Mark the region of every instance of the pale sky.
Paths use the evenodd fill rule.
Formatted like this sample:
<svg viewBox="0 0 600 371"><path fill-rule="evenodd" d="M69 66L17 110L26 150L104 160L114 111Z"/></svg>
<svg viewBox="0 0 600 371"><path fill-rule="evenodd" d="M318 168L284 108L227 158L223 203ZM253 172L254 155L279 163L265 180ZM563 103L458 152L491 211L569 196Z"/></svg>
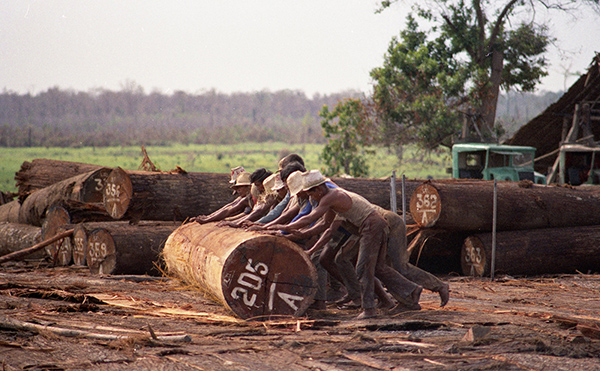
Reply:
<svg viewBox="0 0 600 371"><path fill-rule="evenodd" d="M381 65L390 40L404 27L409 5L397 4L380 14L374 14L378 2L373 0L80 0L4 0L0 2L0 90L34 94L52 87L85 91L95 88L120 90L127 81L133 81L143 87L146 93L157 90L168 94L178 90L195 93L213 89L224 93L290 89L304 91L309 97L316 93L329 94L351 89L367 92L371 88L370 69ZM549 55L552 66L540 90L558 91L565 88L565 70L585 72L596 51L600 52L600 15L587 11L577 23L571 18L552 18L551 30L558 39L557 46L568 52L559 54L554 46ZM566 79L567 88L575 81L576 76Z"/></svg>

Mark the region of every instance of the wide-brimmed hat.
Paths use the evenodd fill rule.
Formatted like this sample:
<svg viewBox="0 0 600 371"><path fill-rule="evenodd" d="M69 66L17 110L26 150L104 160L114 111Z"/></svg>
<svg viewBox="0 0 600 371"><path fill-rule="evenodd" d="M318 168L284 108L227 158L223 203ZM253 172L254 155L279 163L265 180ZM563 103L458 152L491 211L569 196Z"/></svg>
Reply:
<svg viewBox="0 0 600 371"><path fill-rule="evenodd" d="M321 173L319 170L311 170L309 171L304 173L303 176L303 190L306 191L310 189L320 185L328 181Z"/></svg>
<svg viewBox="0 0 600 371"><path fill-rule="evenodd" d="M272 174L263 181L263 186L264 186L266 190L274 192L283 188L284 188L284 185L282 181L279 173L276 173Z"/></svg>
<svg viewBox="0 0 600 371"><path fill-rule="evenodd" d="M294 196L298 194L303 188L303 172L299 171L295 171L288 176L287 181L288 190L289 190L291 196Z"/></svg>
<svg viewBox="0 0 600 371"><path fill-rule="evenodd" d="M252 184L251 181L251 174L247 172L243 171L237 177L234 185L230 186L233 188L234 187L245 186L249 186Z"/></svg>
<svg viewBox="0 0 600 371"><path fill-rule="evenodd" d="M243 172L246 170L242 167L244 166L239 166L235 168L232 168L231 171L231 180L228 182L231 184L235 184L236 181L238 176L241 175L239 174Z"/></svg>

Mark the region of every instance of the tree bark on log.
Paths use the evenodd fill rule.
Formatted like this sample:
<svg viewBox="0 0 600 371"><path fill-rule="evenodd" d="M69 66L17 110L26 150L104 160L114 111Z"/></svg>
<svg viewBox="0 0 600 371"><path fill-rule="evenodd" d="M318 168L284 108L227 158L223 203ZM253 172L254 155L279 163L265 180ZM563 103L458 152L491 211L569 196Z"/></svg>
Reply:
<svg viewBox="0 0 600 371"><path fill-rule="evenodd" d="M0 222L19 223L19 214L21 206L19 200L14 200L0 206Z"/></svg>
<svg viewBox="0 0 600 371"><path fill-rule="evenodd" d="M341 187L347 190L361 195L371 202L387 210L390 210L390 179L348 178L335 177L330 179ZM407 208L414 190L423 183L423 180L409 180L407 179L405 183L406 200ZM397 212L402 212L402 179L396 179L396 184ZM406 211L408 215L409 210Z"/></svg>
<svg viewBox="0 0 600 371"><path fill-rule="evenodd" d="M20 169L15 175L16 184L20 197L26 196L34 191L45 188L66 179L102 168L102 166L76 162L47 159L35 159L30 162L26 161L22 164Z"/></svg>
<svg viewBox="0 0 600 371"><path fill-rule="evenodd" d="M218 173L168 173L160 172L128 171L118 168L113 170L107 179L103 202L107 212L115 219L150 220L168 221L181 220L203 214L209 214L233 200L232 191L229 187L230 175Z"/></svg>
<svg viewBox="0 0 600 371"><path fill-rule="evenodd" d="M317 290L316 271L306 254L294 243L282 237L278 237L224 227L219 227L214 223L202 225L195 223L189 223L183 225L172 233L165 244L163 255L169 273L198 288L243 319L260 317L265 319L277 315L301 316L312 302Z"/></svg>
<svg viewBox="0 0 600 371"><path fill-rule="evenodd" d="M61 181L45 188L32 193L22 202L19 213L19 223L41 226L44 217L46 213L51 206L64 204L70 201L75 201L83 203L90 203L97 202L103 198L103 181L112 170L108 168L101 168L96 170Z"/></svg>
<svg viewBox="0 0 600 371"><path fill-rule="evenodd" d="M181 220L199 215L208 215L221 207L233 199L232 192L229 186L230 175L218 173L173 173L134 171L125 170L117 168L107 177L104 195L104 205L108 213L115 219L152 220ZM390 180L368 179L334 178L332 180L343 188L362 195L373 203L389 209L390 205ZM407 195L411 193L422 181L407 181L406 186ZM401 205L401 181L397 181L398 204Z"/></svg>
<svg viewBox="0 0 600 371"><path fill-rule="evenodd" d="M97 222L95 223L84 223L83 228L87 230L86 238L87 242L86 257L86 263L93 274L139 274L161 275L160 258L164 244L168 237L179 225L172 222L149 222L132 225L126 222Z"/></svg>
<svg viewBox="0 0 600 371"><path fill-rule="evenodd" d="M4 222L0 224L0 256L6 255L32 246L42 241L41 232L41 228L25 224L9 223ZM45 255L41 250L29 256L29 258L36 259L42 259Z"/></svg>
<svg viewBox="0 0 600 371"><path fill-rule="evenodd" d="M538 229L532 230L506 231L497 233L496 244L495 273L500 273L512 275L533 275L563 273L572 274L578 272L600 272L600 226L583 226L584 227ZM491 267L491 246L492 236L490 232L468 236L465 240L461 252L461 262L463 275L480 276L489 276Z"/></svg>
<svg viewBox="0 0 600 371"><path fill-rule="evenodd" d="M580 226L591 225L600 225L600 192L592 192L553 186L532 185L526 182L497 182L497 231ZM432 182L428 181L417 188L411 197L410 210L415 221L422 227L434 227L454 231L491 231L493 218L493 181L464 181Z"/></svg>

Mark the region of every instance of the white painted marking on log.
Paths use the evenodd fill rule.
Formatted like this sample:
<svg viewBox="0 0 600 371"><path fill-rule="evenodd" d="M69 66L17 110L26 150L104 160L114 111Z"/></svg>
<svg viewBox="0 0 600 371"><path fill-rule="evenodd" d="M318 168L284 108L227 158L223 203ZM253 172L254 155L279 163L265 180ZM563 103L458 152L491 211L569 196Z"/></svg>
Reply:
<svg viewBox="0 0 600 371"><path fill-rule="evenodd" d="M277 283L273 282L270 287L269 293L269 297L268 306L269 311L273 311L274 296L276 288L276 284Z"/></svg>
<svg viewBox="0 0 600 371"><path fill-rule="evenodd" d="M297 311L298 307L295 302L296 301L301 301L305 298L303 297L285 293L281 292L278 292L278 296L287 304L292 308Z"/></svg>

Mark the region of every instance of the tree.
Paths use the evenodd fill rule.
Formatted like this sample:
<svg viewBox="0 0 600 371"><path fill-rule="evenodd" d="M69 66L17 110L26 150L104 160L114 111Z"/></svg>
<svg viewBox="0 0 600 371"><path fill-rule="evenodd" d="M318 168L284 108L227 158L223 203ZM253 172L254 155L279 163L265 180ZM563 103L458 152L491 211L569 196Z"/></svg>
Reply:
<svg viewBox="0 0 600 371"><path fill-rule="evenodd" d="M320 156L327 167L324 171L325 175L331 176L344 174L359 177L368 175L368 166L366 163L366 157L367 151L363 148L368 144L367 123L363 117L364 111L364 107L360 99L348 99L337 104L331 112L325 104L319 114L322 119L321 124L327 143L324 147Z"/></svg>
<svg viewBox="0 0 600 371"><path fill-rule="evenodd" d="M500 89L513 89L525 92L532 91L546 74L547 62L544 54L552 39L546 26L533 22L537 9L541 6L547 9L565 10L567 6L576 2L558 3L563 0L541 2L517 0L509 0L504 2L479 0L434 0L427 9L421 3L414 6L414 13L409 14L405 30L391 42L382 67L375 68L371 73L374 83L374 91L370 104L380 130L383 143L417 140L427 148L433 148L441 144L450 145L449 135L460 130L464 114L468 114L478 132L493 138L497 132L494 122ZM420 31L416 16L432 27L426 31ZM393 1L383 1L380 11L390 6Z"/></svg>

